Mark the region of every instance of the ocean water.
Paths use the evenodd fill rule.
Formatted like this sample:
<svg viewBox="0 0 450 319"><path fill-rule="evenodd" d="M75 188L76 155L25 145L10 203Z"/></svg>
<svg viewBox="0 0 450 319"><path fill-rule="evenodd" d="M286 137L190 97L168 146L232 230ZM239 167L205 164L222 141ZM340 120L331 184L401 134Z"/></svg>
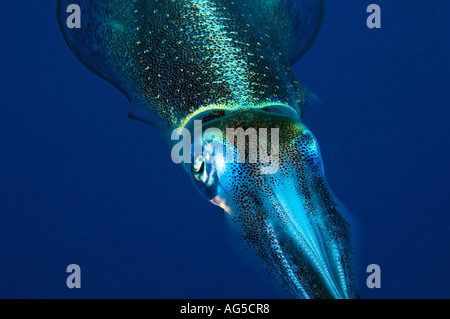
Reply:
<svg viewBox="0 0 450 319"><path fill-rule="evenodd" d="M55 3L0 1L0 8L0 223L0 298L280 298L284 297L252 269L230 244L224 213L201 198L182 169L171 162L169 151L155 131L147 125L127 119L128 101L117 89L88 70L70 52L57 27ZM450 3L446 1L329 0L322 32L309 52L293 67L299 80L321 98L323 105L307 112L305 122L319 140L330 187L361 223L361 252L358 270L361 298L450 298L449 252L450 212L448 204L450 151L449 134L450 112ZM368 289L365 284L366 266L377 263L381 268L381 289ZM366 8L371 3L379 4L382 11L382 29L368 29ZM81 268L81 289L68 289L66 266L77 263Z"/></svg>

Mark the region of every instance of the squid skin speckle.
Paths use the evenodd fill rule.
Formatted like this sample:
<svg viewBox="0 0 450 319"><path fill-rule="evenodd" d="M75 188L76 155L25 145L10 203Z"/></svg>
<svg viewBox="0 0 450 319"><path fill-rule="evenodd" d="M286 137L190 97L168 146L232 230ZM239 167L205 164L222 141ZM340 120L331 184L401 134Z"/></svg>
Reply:
<svg viewBox="0 0 450 319"><path fill-rule="evenodd" d="M259 162L225 163L216 159L194 158L194 164L184 163L183 166L197 188L207 200L225 209L240 241L248 248L248 253L257 256L267 271L268 276L277 281L289 295L295 298L359 298L354 271L354 226L347 212L331 192L326 180L318 143L311 132L302 121L304 111L318 102L318 98L310 92L298 81L291 68L310 48L319 32L325 11L325 0L95 0L58 0L57 15L61 31L72 52L91 70L113 84L125 94L130 102L129 117L149 124L158 130L168 147L175 146L170 136L174 130L185 128L191 131L195 120L203 120L203 130L218 128L224 132L228 129L279 129L278 155L278 170L272 174L261 174L261 168L266 164ZM81 7L81 29L69 29L66 25L67 14L66 9L73 2ZM193 141L192 148L199 146L204 149L208 141ZM275 142L271 136L260 137L268 146ZM220 141L223 148L232 147L225 141ZM246 158L250 158L250 148L246 147ZM240 145L233 145L235 153Z"/></svg>

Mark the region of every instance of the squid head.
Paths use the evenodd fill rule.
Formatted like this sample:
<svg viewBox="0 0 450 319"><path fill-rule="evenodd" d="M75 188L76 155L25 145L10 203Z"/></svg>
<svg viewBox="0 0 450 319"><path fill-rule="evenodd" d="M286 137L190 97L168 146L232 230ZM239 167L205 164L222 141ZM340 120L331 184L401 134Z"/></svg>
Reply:
<svg viewBox="0 0 450 319"><path fill-rule="evenodd" d="M194 140L192 147L192 163L187 167L198 190L214 204L222 207L229 216L241 241L263 261L269 275L279 281L288 293L295 297L302 296L308 298L354 298L358 296L352 267L354 250L351 241L353 229L349 223L351 218L329 189L325 176L318 142L308 128L299 120L284 114L276 113L272 110L239 111L208 122L201 127L203 135Z"/></svg>

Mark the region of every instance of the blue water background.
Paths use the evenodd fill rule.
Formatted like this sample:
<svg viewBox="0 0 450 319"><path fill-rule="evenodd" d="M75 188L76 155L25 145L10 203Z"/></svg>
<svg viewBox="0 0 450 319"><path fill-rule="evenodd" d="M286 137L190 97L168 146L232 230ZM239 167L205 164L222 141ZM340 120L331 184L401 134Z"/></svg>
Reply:
<svg viewBox="0 0 450 319"><path fill-rule="evenodd" d="M126 118L128 101L117 89L88 70L72 55L59 32L53 1L2 1L0 8L0 298L276 298L281 296L242 260L227 239L227 229L223 212L201 198L183 171L171 162L169 153L152 127ZM363 235L360 260L361 296L365 298L450 298L449 251L450 216L449 202L450 44L450 1L330 0L321 34L310 51L294 68L298 78L322 99L322 106L309 112L304 120L319 140L329 182L333 190L360 221ZM382 268L382 289L365 289L365 267L373 262ZM382 7L382 30L371 30L366 27L366 7L374 1ZM69 290L66 286L66 266L75 263L82 268L82 289Z"/></svg>

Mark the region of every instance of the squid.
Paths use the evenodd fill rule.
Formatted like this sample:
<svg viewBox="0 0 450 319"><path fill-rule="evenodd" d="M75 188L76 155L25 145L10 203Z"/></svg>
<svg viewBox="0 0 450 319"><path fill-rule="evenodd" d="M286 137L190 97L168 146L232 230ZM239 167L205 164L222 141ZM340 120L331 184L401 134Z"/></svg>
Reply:
<svg viewBox="0 0 450 319"><path fill-rule="evenodd" d="M304 112L320 102L318 97L304 87L297 79L291 67L312 47L321 27L325 10L325 0L57 0L57 17L63 37L73 53L84 65L119 89L130 101L128 117L153 126L172 152L174 162L181 165L204 198L223 208L239 240L250 254L257 257L269 276L292 298L346 299L359 297L355 274L355 230L352 217L331 191L326 179L318 142L303 121ZM69 5L78 5L80 27L69 27Z"/></svg>

